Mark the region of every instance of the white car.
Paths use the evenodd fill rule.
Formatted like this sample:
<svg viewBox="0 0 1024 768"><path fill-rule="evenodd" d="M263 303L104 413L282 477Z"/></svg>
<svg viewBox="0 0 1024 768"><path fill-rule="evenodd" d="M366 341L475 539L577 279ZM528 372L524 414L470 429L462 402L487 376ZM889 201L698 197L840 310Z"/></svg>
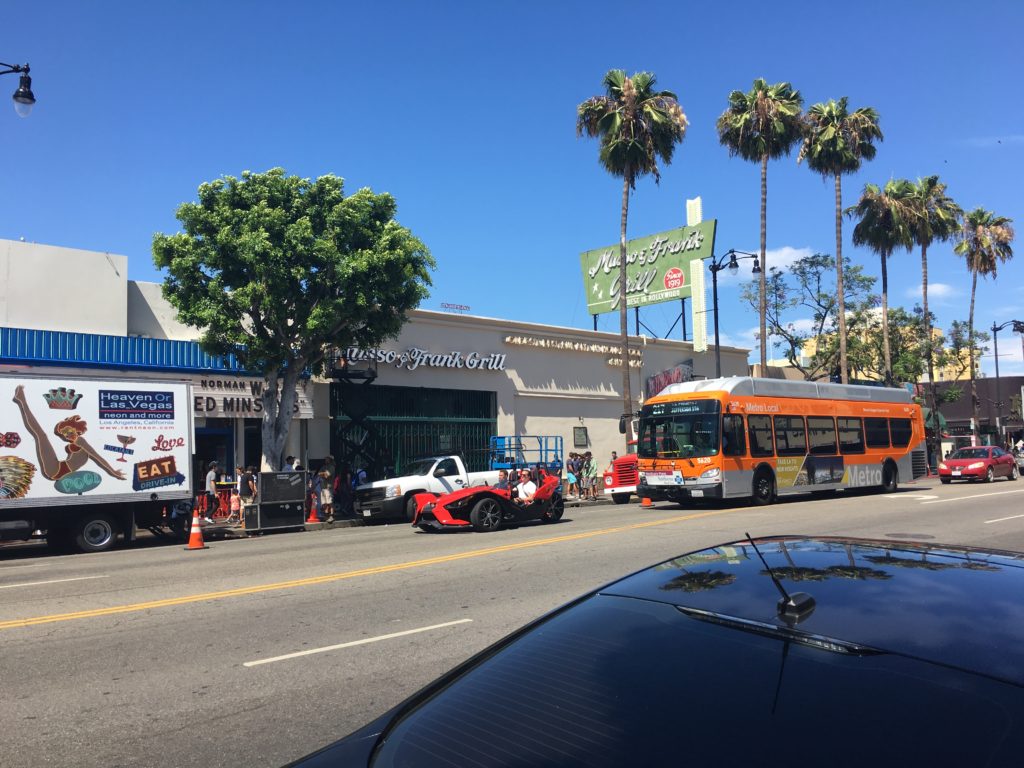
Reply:
<svg viewBox="0 0 1024 768"><path fill-rule="evenodd" d="M372 482L358 486L355 491L355 510L357 515L367 519L384 518L412 521L416 511L414 495L425 492L445 494L458 489L478 485L492 485L498 482L498 470L469 473L461 457L451 455L425 458L411 462L402 468L403 476Z"/></svg>

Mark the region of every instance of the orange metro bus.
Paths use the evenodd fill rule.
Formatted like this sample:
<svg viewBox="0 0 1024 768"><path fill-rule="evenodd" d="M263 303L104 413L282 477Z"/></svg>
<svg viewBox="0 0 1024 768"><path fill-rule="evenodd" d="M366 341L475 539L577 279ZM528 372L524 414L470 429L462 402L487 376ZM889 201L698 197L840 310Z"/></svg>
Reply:
<svg viewBox="0 0 1024 768"><path fill-rule="evenodd" d="M752 499L755 504L769 504L779 496L803 493L829 492L847 488L877 488L888 493L895 490L899 481L924 476L928 469L921 407L913 402L910 392L902 389L743 377L733 377L672 384L642 405L638 427L638 496L683 503L697 499Z"/></svg>

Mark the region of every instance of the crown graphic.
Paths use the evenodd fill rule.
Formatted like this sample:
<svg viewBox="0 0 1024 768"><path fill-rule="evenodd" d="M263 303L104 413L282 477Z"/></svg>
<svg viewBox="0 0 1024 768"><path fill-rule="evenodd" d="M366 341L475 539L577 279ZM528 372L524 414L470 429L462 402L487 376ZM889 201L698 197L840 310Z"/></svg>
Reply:
<svg viewBox="0 0 1024 768"><path fill-rule="evenodd" d="M43 395L49 407L56 410L71 410L75 409L83 394L77 394L73 388L59 387L51 390Z"/></svg>

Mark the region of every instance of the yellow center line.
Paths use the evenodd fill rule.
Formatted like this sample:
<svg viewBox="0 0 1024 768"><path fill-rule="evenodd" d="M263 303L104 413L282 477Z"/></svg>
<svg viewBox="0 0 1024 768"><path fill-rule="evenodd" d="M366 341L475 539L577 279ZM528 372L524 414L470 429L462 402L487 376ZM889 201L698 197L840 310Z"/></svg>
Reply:
<svg viewBox="0 0 1024 768"><path fill-rule="evenodd" d="M0 630L150 610L194 603L322 584L349 579L400 571L520 550L680 522L705 517L743 511L742 507L691 514L660 520L613 527L593 531L493 547L455 554L306 578L233 589L68 613L46 615L0 622Z"/></svg>

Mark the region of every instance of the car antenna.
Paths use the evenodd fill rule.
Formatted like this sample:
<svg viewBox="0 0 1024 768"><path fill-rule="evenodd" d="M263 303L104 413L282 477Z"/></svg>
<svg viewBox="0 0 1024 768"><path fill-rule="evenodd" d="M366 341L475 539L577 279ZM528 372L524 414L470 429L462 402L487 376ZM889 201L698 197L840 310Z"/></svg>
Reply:
<svg viewBox="0 0 1024 768"><path fill-rule="evenodd" d="M788 593L761 553L749 532L744 532L748 540L762 562L776 587L782 596L777 605L778 616L790 626L794 626L809 617L814 610L816 604L814 599L811 595L802 592Z"/></svg>

